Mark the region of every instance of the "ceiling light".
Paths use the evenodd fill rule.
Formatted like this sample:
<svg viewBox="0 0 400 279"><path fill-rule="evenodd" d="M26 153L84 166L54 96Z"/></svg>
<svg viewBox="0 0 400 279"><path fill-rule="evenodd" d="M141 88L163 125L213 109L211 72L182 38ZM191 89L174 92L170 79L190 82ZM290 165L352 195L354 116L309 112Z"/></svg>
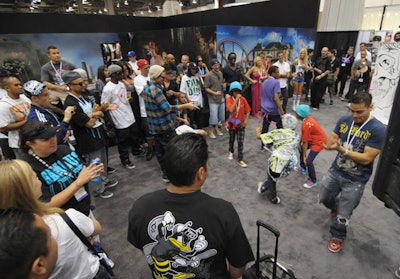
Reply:
<svg viewBox="0 0 400 279"><path fill-rule="evenodd" d="M183 7L183 3L179 1L179 6L182 7Z"/></svg>
<svg viewBox="0 0 400 279"><path fill-rule="evenodd" d="M129 5L128 1L126 0L124 1L124 5L127 5L125 6Z"/></svg>
<svg viewBox="0 0 400 279"><path fill-rule="evenodd" d="M143 15L145 13L142 11L140 11L140 14Z"/></svg>
<svg viewBox="0 0 400 279"><path fill-rule="evenodd" d="M159 11L161 10L161 6L156 6L158 12Z"/></svg>
<svg viewBox="0 0 400 279"><path fill-rule="evenodd" d="M108 12L107 8L104 8L103 11L107 13Z"/></svg>
<svg viewBox="0 0 400 279"><path fill-rule="evenodd" d="M87 0L82 0L82 4L87 5L85 4L89 4Z"/></svg>
<svg viewBox="0 0 400 279"><path fill-rule="evenodd" d="M192 0L193 5L194 4L197 4L197 0Z"/></svg>
<svg viewBox="0 0 400 279"><path fill-rule="evenodd" d="M99 10L98 13L101 14L102 14L102 10Z"/></svg>
<svg viewBox="0 0 400 279"><path fill-rule="evenodd" d="M151 8L150 10L150 6L148 9L148 13L152 13Z"/></svg>
<svg viewBox="0 0 400 279"><path fill-rule="evenodd" d="M119 8L120 8L120 4L121 3L117 2L116 7Z"/></svg>

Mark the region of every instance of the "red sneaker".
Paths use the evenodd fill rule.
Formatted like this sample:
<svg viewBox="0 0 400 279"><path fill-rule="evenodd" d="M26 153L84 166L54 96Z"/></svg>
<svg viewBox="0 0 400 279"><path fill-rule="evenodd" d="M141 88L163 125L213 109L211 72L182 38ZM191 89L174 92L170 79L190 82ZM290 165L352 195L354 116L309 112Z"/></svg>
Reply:
<svg viewBox="0 0 400 279"><path fill-rule="evenodd" d="M329 251L334 252L332 253L336 253L339 252L342 248L342 241L337 239L332 238L329 242L328 247Z"/></svg>

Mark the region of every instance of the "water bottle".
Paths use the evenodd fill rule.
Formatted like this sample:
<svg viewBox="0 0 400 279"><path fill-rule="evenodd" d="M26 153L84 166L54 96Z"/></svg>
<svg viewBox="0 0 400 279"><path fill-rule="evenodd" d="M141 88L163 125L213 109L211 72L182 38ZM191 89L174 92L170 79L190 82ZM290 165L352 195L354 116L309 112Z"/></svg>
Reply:
<svg viewBox="0 0 400 279"><path fill-rule="evenodd" d="M95 183L100 182L100 177L99 173L96 173L96 177L92 179L91 179L90 183L91 182ZM90 161L90 164L95 164L97 167L100 163L100 160L96 159L94 159Z"/></svg>

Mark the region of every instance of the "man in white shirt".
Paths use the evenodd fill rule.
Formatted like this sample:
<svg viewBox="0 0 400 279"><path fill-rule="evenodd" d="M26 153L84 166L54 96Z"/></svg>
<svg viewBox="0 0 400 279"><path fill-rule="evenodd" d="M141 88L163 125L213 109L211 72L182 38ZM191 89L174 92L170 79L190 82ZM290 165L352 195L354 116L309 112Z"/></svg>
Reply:
<svg viewBox="0 0 400 279"><path fill-rule="evenodd" d="M129 151L133 151L139 149L138 139L137 138L139 134L138 127L131 107L127 97L127 93L125 85L121 82L123 75L122 68L117 65L111 65L108 69L111 80L105 85L101 98L101 103L110 103L118 105L117 109L109 111L117 132L118 140L118 150L121 162L126 168L132 169L136 166L129 160Z"/></svg>
<svg viewBox="0 0 400 279"><path fill-rule="evenodd" d="M3 84L4 88L7 92L7 95L3 97L0 101L0 132L8 132L8 143L10 148L12 148L17 158L22 156L22 153L19 152L19 131L20 127L26 123L28 114L29 114L31 101L24 95L21 82L17 77L13 76L3 78Z"/></svg>
<svg viewBox="0 0 400 279"><path fill-rule="evenodd" d="M136 56L136 52L132 50L127 53L127 56L129 60L128 62L131 66L133 70L134 70L136 74L138 74L138 70L139 70L137 63Z"/></svg>
<svg viewBox="0 0 400 279"><path fill-rule="evenodd" d="M367 57L366 57L369 62L372 62L372 56L371 51L370 53L367 49L367 43L365 42L361 42L360 45L360 50L357 54L355 60L361 60L361 51L366 51L367 55Z"/></svg>
<svg viewBox="0 0 400 279"><path fill-rule="evenodd" d="M143 91L149 80L150 82L149 71L150 65L146 59L140 59L137 63L139 68L140 74L135 77L134 82L135 90L138 96L140 110L140 114L141 118L140 121L139 128L146 138L148 145L148 149L146 153L146 159L151 160L153 156L154 152L154 137L148 133L149 131L146 111L145 104L142 95Z"/></svg>
<svg viewBox="0 0 400 279"><path fill-rule="evenodd" d="M284 61L284 55L283 51L279 51L281 52L278 52L278 60L277 62L273 64L279 68L279 80L281 91L281 99L283 99L282 106L286 114L286 108L288 101L289 96L288 95L288 86L287 88L288 82L288 78L290 75L291 70L290 69L290 65L288 62Z"/></svg>

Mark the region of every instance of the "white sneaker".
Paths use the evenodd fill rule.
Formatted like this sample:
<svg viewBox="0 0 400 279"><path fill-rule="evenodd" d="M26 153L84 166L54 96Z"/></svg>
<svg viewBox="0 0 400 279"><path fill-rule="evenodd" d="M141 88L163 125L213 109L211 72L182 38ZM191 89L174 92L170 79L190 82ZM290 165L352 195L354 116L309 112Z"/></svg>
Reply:
<svg viewBox="0 0 400 279"><path fill-rule="evenodd" d="M230 152L228 156L228 159L231 160L234 158L234 154Z"/></svg>
<svg viewBox="0 0 400 279"><path fill-rule="evenodd" d="M211 131L210 131L209 135L211 139L215 139L216 138L215 134Z"/></svg>
<svg viewBox="0 0 400 279"><path fill-rule="evenodd" d="M258 185L257 192L261 194L265 192L266 190L265 186L264 188L263 185L265 183L261 182L258 182Z"/></svg>

